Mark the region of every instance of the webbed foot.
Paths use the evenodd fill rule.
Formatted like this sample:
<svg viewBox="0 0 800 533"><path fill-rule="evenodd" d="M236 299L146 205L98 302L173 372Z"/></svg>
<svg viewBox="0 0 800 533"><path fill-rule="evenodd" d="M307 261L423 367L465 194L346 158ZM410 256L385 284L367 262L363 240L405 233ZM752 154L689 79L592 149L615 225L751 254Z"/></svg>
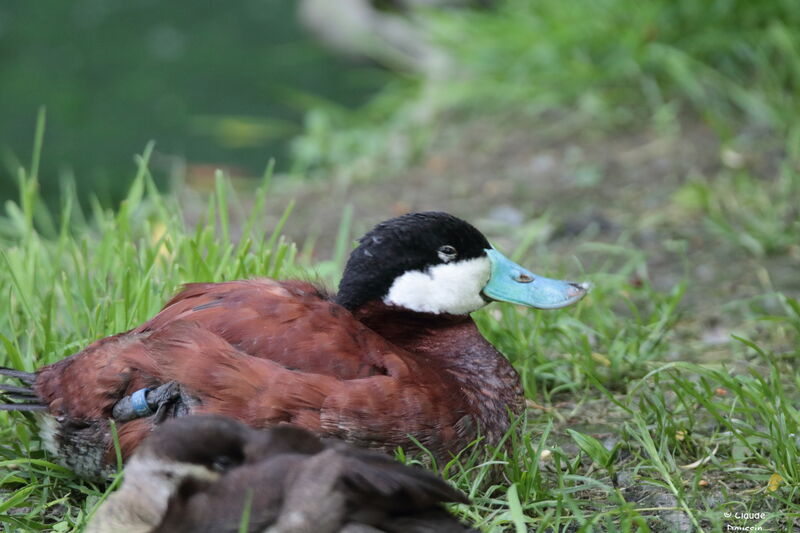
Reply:
<svg viewBox="0 0 800 533"><path fill-rule="evenodd" d="M128 396L124 397L115 404L112 410L112 417L120 423L139 418L154 416L154 423L159 424L168 418L182 416L189 414L192 408L199 404L198 400L184 392L179 383L175 381L171 381L153 389L146 388L138 390Z"/></svg>

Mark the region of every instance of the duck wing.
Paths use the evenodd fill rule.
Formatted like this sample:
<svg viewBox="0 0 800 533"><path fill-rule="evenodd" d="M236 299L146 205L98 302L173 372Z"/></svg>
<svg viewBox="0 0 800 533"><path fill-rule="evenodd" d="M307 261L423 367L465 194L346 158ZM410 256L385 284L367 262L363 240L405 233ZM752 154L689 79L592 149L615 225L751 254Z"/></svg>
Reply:
<svg viewBox="0 0 800 533"><path fill-rule="evenodd" d="M227 353L231 350L257 358L272 360L285 368L347 380L377 375L400 376L419 371L419 366L409 357L383 339L356 319L345 309L332 302L309 283L256 280L191 284L167 303L155 317L137 328L96 341L80 352L39 370L32 381L36 396L56 414L92 419L111 416L111 408L121 398L141 388L154 386L174 380L182 384L195 365L204 368L214 364L216 353ZM177 373L166 371L169 361L161 351L174 349L170 341L186 347L197 346L195 353L198 359ZM201 346L190 338L203 336L202 330L209 332L213 348ZM162 370L152 363L165 360ZM161 375L170 375L165 382Z"/></svg>
<svg viewBox="0 0 800 533"><path fill-rule="evenodd" d="M441 459L473 438L472 414L455 376L436 367L433 360L395 346L308 284L256 280L189 286L150 321L133 330L96 341L81 352L38 371L33 387L39 401L58 422L41 435L52 452L61 457L86 455L87 451L104 450L106 463L113 463L114 453L107 422L117 402L139 390L177 385L182 411L226 414L257 428L289 423L364 446L390 452L397 446L410 446L410 434ZM155 415L116 423L123 457L127 457L162 418L179 414L171 408ZM98 462L86 466L68 465L90 478Z"/></svg>
<svg viewBox="0 0 800 533"><path fill-rule="evenodd" d="M451 375L426 369L387 343L381 356L392 361L383 373L370 376L348 379L285 366L274 360L252 356L237 349L220 336L193 323L177 322L149 336L146 342L147 353L145 357L133 353L127 364L137 372L163 383L177 381L185 391L200 401L195 411L231 416L257 428L286 423L298 425L321 435L340 438L363 446L392 451L395 446L409 444L408 434L413 435L436 453L451 449L469 428L462 419L469 411ZM328 342L310 348L336 358Z"/></svg>
<svg viewBox="0 0 800 533"><path fill-rule="evenodd" d="M310 352L316 361L329 360L328 373L319 373L243 352L217 334L194 322L173 321L154 331L132 332L102 339L80 353L42 369L37 375L34 387L41 402L61 424L50 450L60 456L85 454L83 448L103 448L108 463L115 456L106 425L117 401L143 388L155 389L166 384L177 384L189 412L223 414L258 428L286 423L301 426L323 436L336 437L366 447L392 452L396 446L409 446L411 434L437 456L446 458L449 451L462 447L470 438L472 426L468 407L451 375L426 368L367 329L375 356L385 362L381 374L352 378L331 376L341 347L336 341L340 333L309 345L300 343L294 351L294 365L302 365ZM157 414L116 424L123 457L128 457L159 421ZM75 469L85 472L96 466L88 466Z"/></svg>
<svg viewBox="0 0 800 533"><path fill-rule="evenodd" d="M285 366L344 379L350 379L388 373L398 363L378 336L358 320L346 309L337 304L312 284L298 281L279 282L271 279L256 279L216 283L197 283L186 285L182 291L169 301L154 318L132 331L136 333L155 332L176 322L192 322L218 335L238 350L255 357L273 360Z"/></svg>
<svg viewBox="0 0 800 533"><path fill-rule="evenodd" d="M339 444L335 448L342 461L342 481L352 499L368 507L380 508L388 512L399 513L407 513L437 508L439 504L447 502L470 503L466 495L445 482L431 472L420 467L405 465L386 455Z"/></svg>

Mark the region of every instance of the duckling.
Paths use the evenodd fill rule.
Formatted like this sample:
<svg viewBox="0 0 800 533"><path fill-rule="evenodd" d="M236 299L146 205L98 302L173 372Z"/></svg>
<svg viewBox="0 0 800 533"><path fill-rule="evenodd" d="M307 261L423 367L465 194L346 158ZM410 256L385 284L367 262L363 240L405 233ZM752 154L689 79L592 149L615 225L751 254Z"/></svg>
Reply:
<svg viewBox="0 0 800 533"><path fill-rule="evenodd" d="M78 353L29 374L10 369L0 372L26 381L30 387L15 387L14 396L24 402L0 407L36 411L43 445L62 463L86 478L101 478L113 471L114 453L108 419L116 418L122 455L126 459L156 425L169 418L196 412L228 415L258 429L288 423L360 446L390 453L398 446L411 447L418 441L439 460L446 461L481 434L489 444L497 443L510 426L509 414L518 415L524 410L524 396L519 376L511 364L481 334L469 314L496 300L542 309L555 309L573 304L585 296L590 285L549 279L532 273L500 254L479 230L459 218L439 211L405 215L382 222L362 237L347 262L337 295L330 295L308 282L265 279L189 284L152 319L134 329L96 341Z"/></svg>
<svg viewBox="0 0 800 533"><path fill-rule="evenodd" d="M192 415L167 421L156 429L135 452L126 467L123 485L102 504L86 529L86 533L214 533L239 532L243 515L248 514L247 531L267 531L271 533L325 533L432 532L457 533L476 531L463 525L442 507L443 502L469 503L466 496L430 472L418 467L406 466L385 455L356 448L338 441L323 441L306 430L286 425L258 431L230 418L214 415Z"/></svg>

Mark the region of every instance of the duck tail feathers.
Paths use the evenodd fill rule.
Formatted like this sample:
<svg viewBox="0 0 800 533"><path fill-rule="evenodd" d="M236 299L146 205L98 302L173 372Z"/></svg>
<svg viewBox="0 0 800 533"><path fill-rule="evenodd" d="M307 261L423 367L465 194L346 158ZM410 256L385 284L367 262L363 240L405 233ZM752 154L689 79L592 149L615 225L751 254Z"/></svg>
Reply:
<svg viewBox="0 0 800 533"><path fill-rule="evenodd" d="M28 387L23 387L11 385L4 384L0 383L0 394L13 395L24 396L36 398L36 394L32 388Z"/></svg>
<svg viewBox="0 0 800 533"><path fill-rule="evenodd" d="M0 403L0 411L39 411L46 410L47 406L42 404L38 396L33 388L36 376L35 374L4 367L0 367L0 376L13 378L21 381L26 385L20 386L0 383L0 401L8 403Z"/></svg>
<svg viewBox="0 0 800 533"><path fill-rule="evenodd" d="M48 411L48 406L36 403L5 403L0 405L0 411L23 411L27 412Z"/></svg>
<svg viewBox="0 0 800 533"><path fill-rule="evenodd" d="M0 366L0 376L3 376L17 379L29 385L34 385L36 378L36 374L6 367Z"/></svg>

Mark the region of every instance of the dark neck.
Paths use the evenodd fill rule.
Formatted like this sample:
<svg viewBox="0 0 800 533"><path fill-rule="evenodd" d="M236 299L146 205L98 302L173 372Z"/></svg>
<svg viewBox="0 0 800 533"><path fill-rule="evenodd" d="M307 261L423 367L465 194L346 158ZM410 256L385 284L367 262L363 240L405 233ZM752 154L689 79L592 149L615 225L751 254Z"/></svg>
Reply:
<svg viewBox="0 0 800 533"><path fill-rule="evenodd" d="M386 304L379 300L375 300L360 306L352 312L357 319L397 346L409 349L407 345L414 346L423 339L434 340L434 336L442 337L453 328L470 324L474 326L474 323L469 315L436 314L413 311L404 308Z"/></svg>
<svg viewBox="0 0 800 533"><path fill-rule="evenodd" d="M507 422L507 408L514 413L521 413L524 406L524 398L519 376L509 361L484 338L469 315L454 315L421 313L387 305L379 301L374 301L357 308L353 314L363 323L397 346L416 354L424 356L432 364L439 365L459 382L468 400L479 413L479 418L488 432L493 419L498 417ZM499 432L503 427L496 427Z"/></svg>

